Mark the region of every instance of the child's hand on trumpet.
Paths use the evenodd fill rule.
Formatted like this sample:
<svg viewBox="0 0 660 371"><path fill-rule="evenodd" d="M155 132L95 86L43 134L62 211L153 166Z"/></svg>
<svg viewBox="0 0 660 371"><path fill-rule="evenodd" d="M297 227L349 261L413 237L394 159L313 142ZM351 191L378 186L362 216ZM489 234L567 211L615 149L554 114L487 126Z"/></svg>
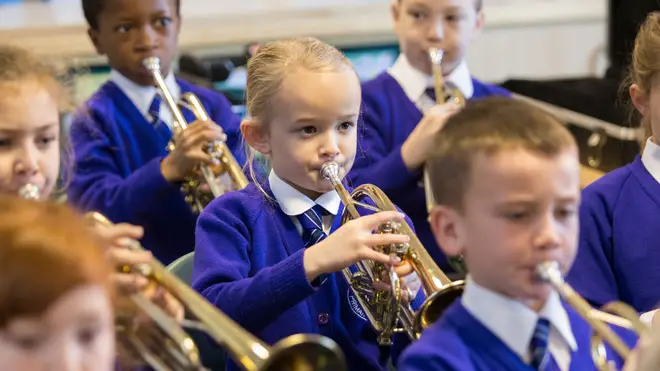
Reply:
<svg viewBox="0 0 660 371"><path fill-rule="evenodd" d="M182 304L162 288L150 282L148 278L131 268L141 264L150 264L153 259L151 252L130 250L128 246L135 241L139 240L143 235L143 229L138 226L123 223L110 226L95 224L95 230L108 247L107 253L108 257L117 268L117 272L112 276L121 294L130 295L140 291L150 300L159 306L167 313L181 322L184 316L184 309Z"/></svg>
<svg viewBox="0 0 660 371"><path fill-rule="evenodd" d="M394 272L399 278L401 285L401 296L403 300L409 303L413 301L417 296L418 293L421 288L421 281L410 263L406 261L394 264ZM373 288L382 291L391 291L389 272L383 272L382 276L380 281L377 281L372 284Z"/></svg>

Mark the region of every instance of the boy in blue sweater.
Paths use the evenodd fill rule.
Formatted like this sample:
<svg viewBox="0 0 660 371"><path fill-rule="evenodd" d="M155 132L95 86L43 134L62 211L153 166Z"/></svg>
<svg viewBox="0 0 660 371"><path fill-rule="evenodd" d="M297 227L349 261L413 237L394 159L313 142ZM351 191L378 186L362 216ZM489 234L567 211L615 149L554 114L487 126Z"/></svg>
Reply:
<svg viewBox="0 0 660 371"><path fill-rule="evenodd" d="M430 224L439 245L449 254L463 254L469 270L464 295L445 311L441 319L426 330L418 341L409 347L402 356L398 371L470 370L595 370L589 349L591 328L551 287L537 276L536 267L543 262L556 262L564 273L571 267L577 247L580 193L578 148L570 133L560 122L539 109L522 102L505 98L488 98L468 105L448 121L442 133L434 138L434 152L429 161L430 177L437 205L431 212ZM630 347L636 340L631 334L624 334L624 339ZM612 361L621 362L609 351Z"/></svg>
<svg viewBox="0 0 660 371"><path fill-rule="evenodd" d="M371 183L379 187L412 219L418 236L442 270L452 271L431 233L427 220L427 210L422 180L422 168L428 157L434 134L441 130L448 116L459 108L452 104L435 105L435 95L433 88L432 67L428 52L429 48L434 47L444 51L442 70L446 85L456 88L469 100L494 95L509 95L504 89L486 84L471 77L465 58L469 42L480 33L484 23L484 17L481 0L395 0L391 7L395 30L402 53L391 68L363 85L363 112L358 155L353 170L349 176L355 184Z"/></svg>
<svg viewBox="0 0 660 371"><path fill-rule="evenodd" d="M76 172L68 192L71 201L82 209L100 211L115 223L124 222L142 226L144 230L143 245L165 264L193 250L196 218L180 190L181 182L202 163L211 163L212 159L202 148L213 140L225 140L240 164L245 156L240 149L240 120L231 110L230 103L220 94L174 78L171 66L177 47L180 25L179 0L83 0L82 5L89 28L89 35L99 54L106 55L112 70L110 78L86 103L84 109L76 115L72 123L71 136L76 159L75 166ZM175 137L176 149L168 153L166 147L173 133L173 117L157 90L151 74L142 64L143 59L154 56L160 59L165 82L175 99L188 92L196 94L209 114L210 121L194 121L194 115L186 109L181 110L191 126Z"/></svg>

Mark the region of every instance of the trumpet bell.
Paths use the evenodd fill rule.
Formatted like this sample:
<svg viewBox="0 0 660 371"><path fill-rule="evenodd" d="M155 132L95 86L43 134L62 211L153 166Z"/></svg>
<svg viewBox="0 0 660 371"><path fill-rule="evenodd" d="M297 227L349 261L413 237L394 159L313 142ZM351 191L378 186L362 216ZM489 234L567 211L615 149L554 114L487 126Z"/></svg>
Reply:
<svg viewBox="0 0 660 371"><path fill-rule="evenodd" d="M280 341L274 346L268 359L259 370L264 371L340 371L346 369L344 356L335 342L323 337L315 335L297 334L299 335L293 335Z"/></svg>
<svg viewBox="0 0 660 371"><path fill-rule="evenodd" d="M438 290L429 295L426 300L418 310L415 319L415 332L418 338L421 332L437 321L449 306L456 300L461 297L464 291L465 282L462 280L454 281L444 285Z"/></svg>

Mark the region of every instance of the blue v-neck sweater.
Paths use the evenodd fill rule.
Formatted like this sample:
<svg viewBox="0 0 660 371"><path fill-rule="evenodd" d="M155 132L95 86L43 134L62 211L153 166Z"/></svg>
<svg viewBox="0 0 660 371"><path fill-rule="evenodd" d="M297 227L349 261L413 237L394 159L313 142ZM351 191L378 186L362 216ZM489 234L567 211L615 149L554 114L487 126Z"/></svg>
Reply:
<svg viewBox="0 0 660 371"><path fill-rule="evenodd" d="M166 264L193 250L196 218L180 192L180 185L167 182L162 175L160 168L161 161L168 153L166 149L167 139L160 136L135 105L115 83L109 81L100 88L74 117L71 129L71 139L75 156L75 172L68 190L69 199L76 206L84 211L94 210L104 214L115 223L124 222L142 226L144 230L142 244L160 260ZM214 122L222 126L227 136L227 144L241 166L245 159L239 128L241 119L232 112L230 104L224 96L208 89L196 86L182 80L177 80L182 93L191 92L198 96ZM192 123L194 116L188 110L182 110L187 120Z"/></svg>

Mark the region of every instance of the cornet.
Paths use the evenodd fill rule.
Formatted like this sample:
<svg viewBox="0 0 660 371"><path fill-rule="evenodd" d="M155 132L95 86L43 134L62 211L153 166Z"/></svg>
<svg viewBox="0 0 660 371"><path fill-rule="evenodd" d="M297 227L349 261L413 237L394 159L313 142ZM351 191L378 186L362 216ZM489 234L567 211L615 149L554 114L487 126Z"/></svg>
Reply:
<svg viewBox="0 0 660 371"><path fill-rule="evenodd" d="M131 306L123 305L119 306L116 316L117 339L122 360L136 367L147 365L158 371L195 371L204 370L196 345L185 329L193 329L203 332L229 353L235 363L245 371L285 370L304 371L344 371L346 367L344 356L337 344L331 339L317 335L298 334L285 338L272 347L265 344L245 330L207 301L191 288L171 273L154 258L151 263L123 269L127 272L133 270L149 279L152 284L162 287L184 305L188 320L179 323L140 292L130 295ZM39 191L37 186L29 184L22 187L18 192L21 197L39 200ZM94 224L112 225L112 223L100 213L92 212L84 216ZM130 240L128 247L132 250L144 250L138 241ZM145 324L135 318L140 315L145 315L150 321Z"/></svg>
<svg viewBox="0 0 660 371"><path fill-rule="evenodd" d="M605 305L602 311L593 308L565 282L557 262L552 261L539 264L536 268L536 274L539 279L550 284L569 305L576 310L581 317L592 327L591 352L593 361L599 371L615 371L614 365L607 362L607 354L604 342L608 344L624 361L630 356L630 349L625 343L612 329L610 325L621 327L633 331L639 336L648 331L648 327L640 321L634 309L621 302L615 302Z"/></svg>
<svg viewBox="0 0 660 371"><path fill-rule="evenodd" d="M431 48L427 51L431 62L434 84L434 88L436 99L436 104L453 103L460 107L464 107L466 103L465 97L459 89L455 88L451 88L445 84L442 72L442 62L444 54L443 50L436 48ZM425 193L427 211L429 214L436 204L432 191L428 169L425 164L423 172L423 182ZM452 257L447 257L450 264L457 272L466 273L467 269L461 256L454 256Z"/></svg>
<svg viewBox="0 0 660 371"><path fill-rule="evenodd" d="M206 150L218 164L213 166L204 165L200 166L201 176L197 174L187 177L181 187L187 203L191 205L193 212L198 213L212 200L227 192L244 188L249 184L248 179L224 142L218 141L208 144ZM191 93L184 93L178 103L173 97L166 85L160 69L160 60L156 57L148 57L142 63L151 73L174 118L174 132L178 133L186 129L188 124L181 111L179 105L188 109L196 116L197 120L204 121L208 120L209 116L197 96ZM175 146L173 138L167 146L168 151L174 150Z"/></svg>
<svg viewBox="0 0 660 371"><path fill-rule="evenodd" d="M378 233L388 233L407 234L410 238L409 243L396 245L379 246L376 250L382 253L395 256L410 263L422 282L422 287L427 299L418 311L414 312L408 303L401 298L401 286L399 278L392 268L372 261L361 261L355 265L356 273L350 268L343 269L343 275L366 314L372 326L379 335L378 340L381 345L390 345L392 333L404 332L413 340L418 338L423 330L438 319L445 309L463 293L464 281L453 282L439 269L412 230L406 222L400 223L389 222L379 227ZM334 162L327 162L321 167L320 174L332 184L345 206L342 218L342 225L349 221L361 217L356 207L372 211L398 211L386 195L376 186L369 184L360 185L350 195L342 184L338 174L338 165ZM373 290L372 283L378 281L383 273L389 275L392 291Z"/></svg>

